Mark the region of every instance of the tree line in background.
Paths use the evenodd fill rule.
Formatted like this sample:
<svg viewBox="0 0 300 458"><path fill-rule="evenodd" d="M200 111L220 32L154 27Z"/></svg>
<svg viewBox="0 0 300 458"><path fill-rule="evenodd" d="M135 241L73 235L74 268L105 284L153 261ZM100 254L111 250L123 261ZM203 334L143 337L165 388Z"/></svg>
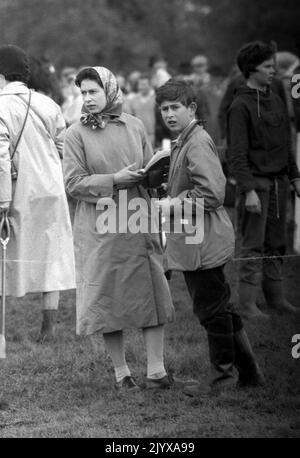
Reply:
<svg viewBox="0 0 300 458"><path fill-rule="evenodd" d="M196 54L203 52L208 56L212 65L220 67L227 73L232 67L237 50L243 43L255 39L276 40L279 50L287 50L300 55L300 35L298 31L298 20L300 13L300 4L299 0L208 0L0 0L0 44L10 43L19 45L36 57L47 56L59 68L66 66L105 65L115 71L147 70L150 56L156 54L162 54L166 56L171 67L175 69L187 62Z"/></svg>

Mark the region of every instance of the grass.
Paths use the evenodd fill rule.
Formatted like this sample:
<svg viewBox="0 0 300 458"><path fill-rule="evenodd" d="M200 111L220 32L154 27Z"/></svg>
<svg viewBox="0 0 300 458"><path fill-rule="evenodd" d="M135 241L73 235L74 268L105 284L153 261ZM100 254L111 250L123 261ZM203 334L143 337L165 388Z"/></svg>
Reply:
<svg viewBox="0 0 300 458"><path fill-rule="evenodd" d="M232 389L220 395L204 396L195 399L186 397L178 390L156 393L144 391L127 395L117 393L113 387L113 371L101 340L97 354L93 349L88 338L75 336L75 291L65 291L61 295L57 341L53 345L45 344L41 345L34 342L40 326L40 294L31 294L22 299L8 298L7 331L7 360L0 360L0 381L2 401L0 405L0 437L103 437L107 438L128 437L180 438L191 437L300 437L299 411L300 407L299 372L300 361L291 358L291 336L300 332L300 323L287 316L280 316L273 313L269 324L257 324L251 323L246 325L259 361L268 379L268 387L239 391ZM176 272L170 283L178 320L166 327L166 362L168 369L183 377L205 378L209 372L208 353L205 335L192 313L192 308L181 274ZM127 331L127 352L129 365L140 383L145 379L146 358L141 332ZM294 266L289 265L289 275L287 279L291 298L299 302L299 294L296 290L297 272L299 268L293 259ZM233 263L227 270L234 289L235 267Z"/></svg>
<svg viewBox="0 0 300 458"><path fill-rule="evenodd" d="M6 331L7 359L0 362L0 437L93 437L114 438L123 437L166 438L239 437L300 437L300 361L291 357L292 335L300 333L300 319L271 312L270 323L246 323L246 328L268 382L265 388L240 390L232 389L218 395L204 395L196 399L187 397L177 389L158 393L144 391L124 395L115 391L112 368L101 339L96 353L89 339L75 335L75 290L61 292L57 338L54 344L36 344L35 339L39 331L41 316L39 294L29 294L22 299L8 298ZM167 369L182 377L204 380L209 372L208 351L205 333L193 315L191 303L181 273L174 273L170 285L177 316L176 322L166 327L165 358ZM133 330L126 333L128 363L139 383L144 381L146 368L146 357L141 332ZM286 287L290 301L300 308L300 258L290 258L285 263ZM226 269L232 288L233 300L236 301L237 263L230 263Z"/></svg>

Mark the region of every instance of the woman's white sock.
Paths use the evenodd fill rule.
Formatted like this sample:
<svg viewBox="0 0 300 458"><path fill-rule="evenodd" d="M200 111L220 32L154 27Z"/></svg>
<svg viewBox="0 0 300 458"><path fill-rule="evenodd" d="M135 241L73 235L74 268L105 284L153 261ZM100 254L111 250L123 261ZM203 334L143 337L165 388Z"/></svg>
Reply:
<svg viewBox="0 0 300 458"><path fill-rule="evenodd" d="M127 376L131 376L130 370L129 369L127 365L126 363L126 365L119 367L115 367L114 370L117 383L118 382L119 382L124 378Z"/></svg>
<svg viewBox="0 0 300 458"><path fill-rule="evenodd" d="M162 378L167 375L163 362L158 362L156 363L148 364L147 367L147 378L152 379L158 379Z"/></svg>
<svg viewBox="0 0 300 458"><path fill-rule="evenodd" d="M164 345L164 326L155 326L157 327L144 328L143 331L146 348L147 356L147 378L158 379L163 377L167 374L164 365L164 359L163 355Z"/></svg>

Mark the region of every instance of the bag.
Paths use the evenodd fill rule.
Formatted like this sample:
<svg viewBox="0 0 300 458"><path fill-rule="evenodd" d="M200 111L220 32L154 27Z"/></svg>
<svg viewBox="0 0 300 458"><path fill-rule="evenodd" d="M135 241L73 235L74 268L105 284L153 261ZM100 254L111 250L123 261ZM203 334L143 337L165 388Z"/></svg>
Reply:
<svg viewBox="0 0 300 458"><path fill-rule="evenodd" d="M31 99L31 92L29 89L29 96L27 105L27 109L23 124L18 138L13 151L11 155L10 162L11 160L11 174L12 180L16 180L17 178L17 170L13 162L13 158L15 154L20 141L23 133L28 116L29 111L30 107Z"/></svg>

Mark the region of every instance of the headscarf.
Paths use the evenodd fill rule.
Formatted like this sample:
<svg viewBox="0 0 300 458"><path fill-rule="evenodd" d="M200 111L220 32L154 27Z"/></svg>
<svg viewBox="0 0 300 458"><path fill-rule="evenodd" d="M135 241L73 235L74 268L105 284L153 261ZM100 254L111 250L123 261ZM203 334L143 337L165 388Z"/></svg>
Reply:
<svg viewBox="0 0 300 458"><path fill-rule="evenodd" d="M115 76L111 71L104 67L91 67L97 72L101 80L106 97L107 103L105 107L100 114L95 114L89 113L83 106L83 113L80 120L83 125L89 125L92 129L101 128L105 128L108 122L112 122L118 119L122 113L122 109L123 95Z"/></svg>

